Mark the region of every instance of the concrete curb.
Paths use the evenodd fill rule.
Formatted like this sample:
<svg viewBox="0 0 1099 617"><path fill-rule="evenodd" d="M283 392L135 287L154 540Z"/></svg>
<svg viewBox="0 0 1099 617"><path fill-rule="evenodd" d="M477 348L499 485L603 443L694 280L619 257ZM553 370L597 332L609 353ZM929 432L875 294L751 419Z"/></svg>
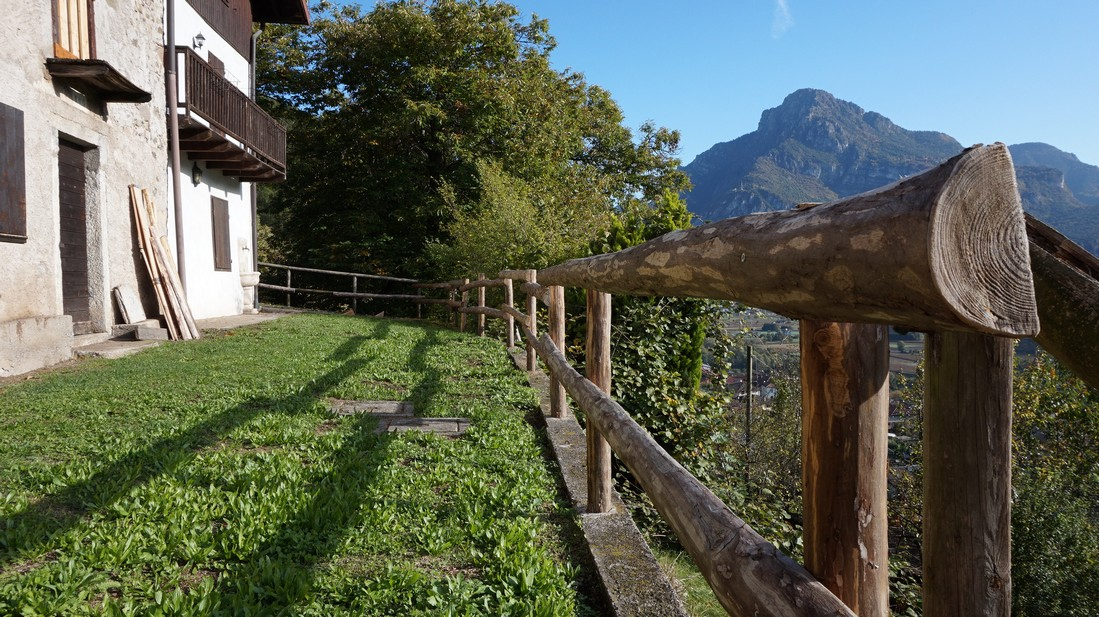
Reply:
<svg viewBox="0 0 1099 617"><path fill-rule="evenodd" d="M541 409L552 450L560 468L569 498L579 515L581 528L592 555L596 570L615 616L620 617L688 617L686 609L630 516L616 491L613 497L615 513L587 514L586 435L574 417L554 418L550 416L548 391L549 377L540 369L527 373L525 369L525 351L514 349L508 352L517 368L527 374L530 385L539 393Z"/></svg>

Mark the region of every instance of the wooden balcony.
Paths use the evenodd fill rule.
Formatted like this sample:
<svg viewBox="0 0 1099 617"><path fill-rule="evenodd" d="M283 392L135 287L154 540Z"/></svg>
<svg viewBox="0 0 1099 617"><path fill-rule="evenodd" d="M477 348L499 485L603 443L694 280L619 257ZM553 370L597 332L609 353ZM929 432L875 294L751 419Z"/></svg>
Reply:
<svg viewBox="0 0 1099 617"><path fill-rule="evenodd" d="M181 82L178 105L181 151L186 152L191 160L203 161L206 167L246 182L275 182L284 180L286 173L286 129L259 107L257 103L189 48L177 46L176 50Z"/></svg>

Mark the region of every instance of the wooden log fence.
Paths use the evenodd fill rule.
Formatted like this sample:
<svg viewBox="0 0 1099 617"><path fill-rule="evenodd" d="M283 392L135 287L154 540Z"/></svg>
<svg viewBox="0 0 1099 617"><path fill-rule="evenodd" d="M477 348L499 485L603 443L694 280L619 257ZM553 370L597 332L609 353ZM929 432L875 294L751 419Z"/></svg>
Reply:
<svg viewBox="0 0 1099 617"><path fill-rule="evenodd" d="M348 298L352 300L352 310L357 312L359 299L375 299L419 302L423 300L422 296L410 294L386 294L359 292L359 279L408 284L418 284L417 279L361 273L292 266L267 262L258 262L259 267L286 271L286 284L282 285L260 282L257 288L285 293L285 305L290 308L293 295L316 295ZM293 272L328 275L351 278L351 291L342 291L295 287L293 281ZM431 300L426 303L436 303Z"/></svg>
<svg viewBox="0 0 1099 617"><path fill-rule="evenodd" d="M1026 220L1030 255L1039 315L1043 327L1036 338L1037 342L1094 389L1099 390L1099 316L1099 259L1058 232L1028 215Z"/></svg>
<svg viewBox="0 0 1099 617"><path fill-rule="evenodd" d="M1014 173L1006 146L972 147L938 167L875 192L798 210L755 214L670 233L648 242L614 253L573 260L537 272L540 285L564 285L630 295L658 295L733 300L789 316L829 321L894 325L925 331L942 330L976 331L999 336L1032 337L1039 331L1024 221Z"/></svg>
<svg viewBox="0 0 1099 617"><path fill-rule="evenodd" d="M1062 236L1024 219L1008 148L997 145L971 148L934 169L879 190L821 205L736 218L671 234L619 252L565 262L542 270L503 270L495 278L412 284L415 289L445 289L448 305L463 323L468 313L505 320L509 348L517 326L526 343L528 371L542 358L553 381L553 416L567 414L566 392L588 421L588 508L595 513L611 509L611 451L628 467L699 567L722 605L733 615L888 615L887 504L888 324L929 332L926 393L924 533L924 615L1010 615L1010 490L1011 338L1033 336L1092 385L1096 386L1095 334L1099 329L1099 260L1077 253ZM730 299L801 320L802 355L805 567L796 564L759 535L671 457L610 396L610 293ZM587 290L587 379L573 369L564 355L564 287ZM496 309L485 306L485 288L502 286L505 302ZM546 305L548 333L539 337L538 301ZM525 313L515 306L514 281L526 295ZM1070 303L1079 312L1063 319L1053 314ZM468 306L468 293L478 289L476 306Z"/></svg>
<svg viewBox="0 0 1099 617"><path fill-rule="evenodd" d="M1010 615L1010 338L1032 336L1094 386L1098 363L1093 356L1099 324L1099 261L1058 235L1024 219L1008 149L999 144L970 148L936 168L874 192L793 211L752 215L670 234L624 251L561 263L541 270L505 270L498 277L518 281L527 298L525 314L508 301L498 310L518 326L527 344L529 371L538 355L589 421L589 509L603 511L609 479L609 458L602 453L600 439L629 468L700 568L723 606L732 614L888 616L887 498L888 324L929 332L924 527L924 615ZM610 368L602 350L609 345L609 293L726 299L768 309L802 321L803 468L806 569L798 566L765 541L672 459L608 396ZM588 290L588 380L569 367L554 325L563 286ZM548 306L550 335L538 336L538 300ZM1055 300L1075 305L1075 315L1061 319L1051 313Z"/></svg>

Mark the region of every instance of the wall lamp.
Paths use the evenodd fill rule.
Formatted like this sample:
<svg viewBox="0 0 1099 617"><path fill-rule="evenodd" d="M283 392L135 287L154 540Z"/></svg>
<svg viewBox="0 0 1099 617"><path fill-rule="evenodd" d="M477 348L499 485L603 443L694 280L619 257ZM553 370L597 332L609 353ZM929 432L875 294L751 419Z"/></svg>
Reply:
<svg viewBox="0 0 1099 617"><path fill-rule="evenodd" d="M191 172L191 176L192 182L194 186L198 186L202 182L203 172L202 168L200 168L196 161L193 165Z"/></svg>
<svg viewBox="0 0 1099 617"><path fill-rule="evenodd" d="M193 39L193 46L195 50L201 49L204 45L206 39L205 39L204 35L200 31Z"/></svg>

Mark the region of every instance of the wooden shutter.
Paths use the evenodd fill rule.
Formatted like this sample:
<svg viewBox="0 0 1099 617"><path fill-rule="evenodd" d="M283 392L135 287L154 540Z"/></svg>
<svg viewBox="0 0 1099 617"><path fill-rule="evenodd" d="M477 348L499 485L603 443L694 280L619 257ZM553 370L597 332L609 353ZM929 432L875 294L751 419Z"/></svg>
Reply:
<svg viewBox="0 0 1099 617"><path fill-rule="evenodd" d="M211 68L218 74L225 77L225 65L222 60L212 53L208 53L208 57L207 61Z"/></svg>
<svg viewBox="0 0 1099 617"><path fill-rule="evenodd" d="M231 266L228 201L212 196L212 218L214 261L214 268L218 271L231 271Z"/></svg>
<svg viewBox="0 0 1099 617"><path fill-rule="evenodd" d="M0 241L22 243L27 240L26 211L26 194L23 111L0 103Z"/></svg>
<svg viewBox="0 0 1099 617"><path fill-rule="evenodd" d="M93 0L54 0L54 56L65 58L88 59L95 57Z"/></svg>

